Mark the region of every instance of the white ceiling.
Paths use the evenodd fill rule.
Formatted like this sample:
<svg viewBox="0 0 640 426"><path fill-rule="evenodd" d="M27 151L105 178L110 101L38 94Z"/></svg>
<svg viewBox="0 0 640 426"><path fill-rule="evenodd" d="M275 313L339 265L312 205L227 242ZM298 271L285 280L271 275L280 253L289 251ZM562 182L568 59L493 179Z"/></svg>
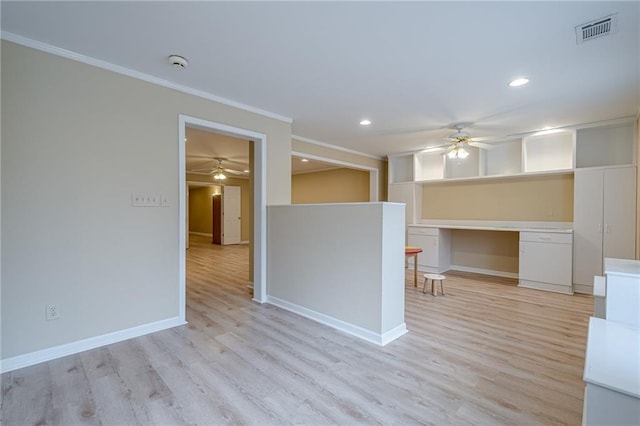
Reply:
<svg viewBox="0 0 640 426"><path fill-rule="evenodd" d="M249 169L249 154L250 146L249 141L195 127L186 127L186 171L191 173L211 175L218 163L217 159L222 159L222 166L227 170L230 177L248 178L250 174L244 171ZM307 161L303 162L302 157L292 156L291 163L292 174L297 174L334 169L338 166L313 159L306 158Z"/></svg>
<svg viewBox="0 0 640 426"><path fill-rule="evenodd" d="M446 127L457 121L473 123L466 130L474 136L500 137L550 126L565 126L637 115L640 110L640 2L190 2L1 2L3 38L24 37L85 55L292 119L294 135L378 156L420 149L451 133ZM618 12L619 32L577 45L574 26ZM170 66L166 58L172 53L187 57L190 66L182 72ZM517 89L507 87L507 81L522 74L530 78L531 84ZM357 123L365 117L374 122L365 128Z"/></svg>

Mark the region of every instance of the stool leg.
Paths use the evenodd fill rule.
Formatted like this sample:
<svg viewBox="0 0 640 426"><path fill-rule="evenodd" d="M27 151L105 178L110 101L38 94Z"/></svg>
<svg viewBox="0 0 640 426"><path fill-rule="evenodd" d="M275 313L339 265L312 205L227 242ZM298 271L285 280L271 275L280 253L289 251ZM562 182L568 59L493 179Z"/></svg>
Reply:
<svg viewBox="0 0 640 426"><path fill-rule="evenodd" d="M423 294L426 294L426 290L428 282L428 280L426 277L424 280L423 290Z"/></svg>
<svg viewBox="0 0 640 426"><path fill-rule="evenodd" d="M435 280L432 279L431 281L432 287L432 294L433 296L437 296L437 290Z"/></svg>
<svg viewBox="0 0 640 426"><path fill-rule="evenodd" d="M445 280L440 280L441 291L442 295L445 295L444 286L443 281Z"/></svg>

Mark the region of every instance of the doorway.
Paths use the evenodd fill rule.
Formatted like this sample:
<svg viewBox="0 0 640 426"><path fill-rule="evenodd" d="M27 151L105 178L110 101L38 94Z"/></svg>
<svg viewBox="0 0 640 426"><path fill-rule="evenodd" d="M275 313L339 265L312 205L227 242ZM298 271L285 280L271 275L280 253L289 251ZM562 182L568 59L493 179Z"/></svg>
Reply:
<svg viewBox="0 0 640 426"><path fill-rule="evenodd" d="M266 135L249 130L230 126L181 114L179 118L179 133L178 137L179 155L179 174L180 178L179 187L179 245L181 249L179 253L179 306L181 319L185 321L186 313L186 251L188 234L186 212L187 183L186 174L186 139L187 127L199 129L217 134L230 136L250 141L252 158L249 181L253 190L251 215L250 258L249 268L253 286L253 300L259 303L266 303L266 291Z"/></svg>

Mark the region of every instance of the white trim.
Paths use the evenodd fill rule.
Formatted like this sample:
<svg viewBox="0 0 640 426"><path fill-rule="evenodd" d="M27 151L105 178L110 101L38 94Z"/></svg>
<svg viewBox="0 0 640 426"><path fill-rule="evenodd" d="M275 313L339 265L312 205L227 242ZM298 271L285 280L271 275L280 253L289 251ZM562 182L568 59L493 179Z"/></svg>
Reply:
<svg viewBox="0 0 640 426"><path fill-rule="evenodd" d="M0 361L0 373L4 373L70 355L111 344L142 336L147 334L187 324L178 317L167 319L134 327L81 340L9 358Z"/></svg>
<svg viewBox="0 0 640 426"><path fill-rule="evenodd" d="M457 271L474 273L493 276L518 279L519 275L516 273L501 271L478 268L469 267L457 265L450 265L449 270Z"/></svg>
<svg viewBox="0 0 640 426"><path fill-rule="evenodd" d="M381 346L384 346L389 343L405 334L409 331L406 326L406 323L402 323L396 327L386 332L381 335Z"/></svg>
<svg viewBox="0 0 640 426"><path fill-rule="evenodd" d="M281 121L290 124L293 122L292 118L287 117L231 100L203 91L195 89L159 78L154 76L117 65L98 59L25 37L5 31L0 32L0 38L28 47L55 55L131 77L171 89L229 106Z"/></svg>
<svg viewBox="0 0 640 426"><path fill-rule="evenodd" d="M539 282L535 281L525 280L520 280L518 286L519 287L541 290L556 292L566 294L574 294L573 286L562 285L556 284Z"/></svg>
<svg viewBox="0 0 640 426"><path fill-rule="evenodd" d="M312 144L322 146L328 148L345 152L361 156L370 158L381 161L386 160L382 157L369 154L335 145L296 135L292 135L291 138L295 140Z"/></svg>
<svg viewBox="0 0 640 426"><path fill-rule="evenodd" d="M267 303L297 314L351 335L380 346L384 346L407 332L406 324L404 323L385 333L376 333L358 326L312 310L276 297L268 296Z"/></svg>
<svg viewBox="0 0 640 426"><path fill-rule="evenodd" d="M209 237L213 237L213 234L211 233L205 233L199 232L189 231L190 236L191 234L200 236Z"/></svg>
<svg viewBox="0 0 640 426"><path fill-rule="evenodd" d="M370 173L369 194L369 202L379 202L379 169L377 168L344 161L296 151L291 151L292 156L308 158L309 159L351 168L355 169L368 171Z"/></svg>
<svg viewBox="0 0 640 426"><path fill-rule="evenodd" d="M186 188L186 154L185 129L187 125L199 127L207 130L252 140L254 148L254 186L253 190L254 198L254 227L253 244L254 294L253 300L259 303L266 302L267 277L266 270L266 177L266 148L267 138L265 134L256 132L181 114L179 114L179 133L178 137L179 151L179 225L179 258L179 299L181 316L186 308L186 238L185 234L186 212L185 200Z"/></svg>
<svg viewBox="0 0 640 426"><path fill-rule="evenodd" d="M591 285L577 284L573 284L574 292L576 293L593 295L593 286Z"/></svg>

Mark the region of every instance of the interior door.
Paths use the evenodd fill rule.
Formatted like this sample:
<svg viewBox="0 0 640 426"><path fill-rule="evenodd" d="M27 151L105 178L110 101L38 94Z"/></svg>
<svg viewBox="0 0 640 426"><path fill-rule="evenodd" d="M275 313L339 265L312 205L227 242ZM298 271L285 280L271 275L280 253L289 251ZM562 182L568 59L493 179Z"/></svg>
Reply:
<svg viewBox="0 0 640 426"><path fill-rule="evenodd" d="M223 245L234 244L240 244L241 240L241 188L238 186L226 186L225 184L223 191L223 222L222 243Z"/></svg>

